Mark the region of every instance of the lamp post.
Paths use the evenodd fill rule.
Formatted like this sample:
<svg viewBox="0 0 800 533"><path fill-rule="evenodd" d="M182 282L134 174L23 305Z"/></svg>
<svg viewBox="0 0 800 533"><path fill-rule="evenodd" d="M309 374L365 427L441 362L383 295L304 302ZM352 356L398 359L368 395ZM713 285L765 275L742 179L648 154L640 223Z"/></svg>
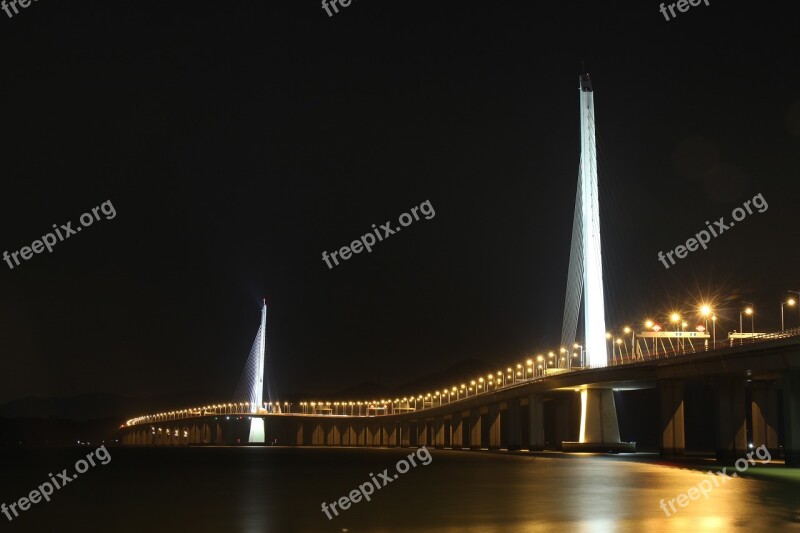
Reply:
<svg viewBox="0 0 800 533"><path fill-rule="evenodd" d="M576 343L572 346L575 348L579 348L580 350L580 366L583 367L584 365L584 351L583 346L578 344L579 343Z"/></svg>
<svg viewBox="0 0 800 533"><path fill-rule="evenodd" d="M543 371L539 373L544 376L543 361L544 359L542 355L537 355L537 360L539 363L538 368Z"/></svg>
<svg viewBox="0 0 800 533"><path fill-rule="evenodd" d="M754 321L753 316L754 312L752 306L752 302L743 302L751 305L740 311L740 333L743 333L742 315L745 314L751 317L751 334L754 333Z"/></svg>
<svg viewBox="0 0 800 533"><path fill-rule="evenodd" d="M674 331L677 333L679 330L681 322L681 318L679 313L673 312L670 316L670 320L674 325ZM680 347L680 343L682 339L679 335L678 337L678 344Z"/></svg>
<svg viewBox="0 0 800 533"><path fill-rule="evenodd" d="M685 349L685 339L683 336L683 332L685 332L688 325L689 324L685 321L684 320L681 324L681 351L683 352Z"/></svg>
<svg viewBox="0 0 800 533"><path fill-rule="evenodd" d="M635 355L635 349L634 345L635 333L631 327L626 326L623 330L626 334L630 333L631 335L631 344L630 352L634 357ZM627 351L627 345L626 347L626 353ZM630 354L629 356L629 361L630 359Z"/></svg>
<svg viewBox="0 0 800 533"><path fill-rule="evenodd" d="M785 331L784 316L784 306L787 305L791 307L795 305L796 301L792 298L789 298L787 301L782 303L781 306L781 331Z"/></svg>
<svg viewBox="0 0 800 533"><path fill-rule="evenodd" d="M790 289L789 293L798 295L799 296L800 296L800 292L796 291L791 291ZM800 312L800 305L798 305L798 308Z"/></svg>
<svg viewBox="0 0 800 533"><path fill-rule="evenodd" d="M712 335L714 347L716 347L716 335L715 330L717 318L716 315L712 315L711 320L712 318Z"/></svg>
<svg viewBox="0 0 800 533"><path fill-rule="evenodd" d="M699 313L704 319L704 326L706 334L708 329L708 319L712 314L712 310L709 304L702 304L699 309ZM715 321L715 317L711 319ZM707 339L706 344L707 346ZM715 338L714 341L715 344Z"/></svg>

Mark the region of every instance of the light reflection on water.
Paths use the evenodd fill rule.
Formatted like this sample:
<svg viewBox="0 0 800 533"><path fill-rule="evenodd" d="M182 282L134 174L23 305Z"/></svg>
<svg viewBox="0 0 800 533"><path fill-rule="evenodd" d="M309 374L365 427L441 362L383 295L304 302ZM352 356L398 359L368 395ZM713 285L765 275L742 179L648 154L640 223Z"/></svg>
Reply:
<svg viewBox="0 0 800 533"><path fill-rule="evenodd" d="M332 503L385 469L394 474L396 462L412 450L248 448L194 448L190 449L115 449L107 467L93 469L54 495L52 503L38 503L11 524L16 531L114 531L122 533L148 531L237 532L384 532L407 531L453 532L648 531L800 531L795 514L800 505L799 485L781 484L755 479L732 479L680 507L668 517L658 503L676 498L710 477L704 472L609 456L513 455L482 452L433 451L430 465L414 467L372 495L372 502L360 501L329 521L321 510L321 502ZM81 450L6 452L3 457L4 472L9 472L0 492L7 503L25 495L45 479L45 474L71 464Z"/></svg>

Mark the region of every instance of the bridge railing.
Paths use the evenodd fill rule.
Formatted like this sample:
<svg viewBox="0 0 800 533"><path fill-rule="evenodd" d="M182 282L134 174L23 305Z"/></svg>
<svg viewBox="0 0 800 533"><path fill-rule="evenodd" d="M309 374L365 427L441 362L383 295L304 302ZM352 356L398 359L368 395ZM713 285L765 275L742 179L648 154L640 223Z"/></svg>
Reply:
<svg viewBox="0 0 800 533"><path fill-rule="evenodd" d="M220 403L143 416L128 420L126 426L146 424L156 425L161 423L204 416L220 416L239 418L268 414L328 416L357 416L368 417L392 415L425 410L510 388L547 380L559 375L593 369L590 365L580 366L550 367L529 373L523 369L522 377L514 376L491 382L483 381L480 391L478 384L466 390L458 389L454 392L448 391L393 400L389 399L358 401L317 401L293 403L289 402L277 403L267 402L256 410L250 403ZM654 339L654 349L646 345L644 349L636 350L636 354L626 353L614 354L607 366L622 366L655 360L689 356L732 347L751 345L773 340L800 336L800 327L787 330L713 342L704 342L695 346L689 339L669 339L677 341L667 348L662 339Z"/></svg>

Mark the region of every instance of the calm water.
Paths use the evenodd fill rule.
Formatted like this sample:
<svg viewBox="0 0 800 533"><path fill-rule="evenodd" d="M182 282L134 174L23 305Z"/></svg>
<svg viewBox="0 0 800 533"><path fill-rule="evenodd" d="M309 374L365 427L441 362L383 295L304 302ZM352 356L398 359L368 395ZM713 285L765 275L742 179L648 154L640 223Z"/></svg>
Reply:
<svg viewBox="0 0 800 533"><path fill-rule="evenodd" d="M636 459L603 456L515 455L482 452L432 451L431 463L414 467L374 493L370 502L360 501L329 521L321 510L321 502L334 502L387 468L390 478L396 472L394 464L412 450L300 449L270 448L194 448L190 449L110 449L111 461L105 466L97 465L54 493L51 503L39 502L10 522L0 514L1 531L70 532L367 532L412 531L448 532L653 531L799 531L800 485L783 478L788 471L754 467L748 472L757 477L731 479L696 501L692 501L668 518L658 505L661 499L671 500L709 477L700 471ZM74 463L93 449L4 451L0 497L7 504L20 498L66 466L73 473Z"/></svg>

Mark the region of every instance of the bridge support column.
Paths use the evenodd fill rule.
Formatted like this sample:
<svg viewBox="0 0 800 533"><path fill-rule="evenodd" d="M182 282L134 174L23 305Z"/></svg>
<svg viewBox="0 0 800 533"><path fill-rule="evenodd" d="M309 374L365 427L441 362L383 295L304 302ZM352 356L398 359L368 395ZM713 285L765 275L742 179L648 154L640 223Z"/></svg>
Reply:
<svg viewBox="0 0 800 533"><path fill-rule="evenodd" d="M352 425L352 421L348 420L343 420L341 423L341 446L355 446L355 433Z"/></svg>
<svg viewBox="0 0 800 533"><path fill-rule="evenodd" d="M398 447L398 422L392 421L385 424L387 437L387 446L392 447Z"/></svg>
<svg viewBox="0 0 800 533"><path fill-rule="evenodd" d="M745 401L745 380L739 377L719 376L716 380L715 388L717 429L716 434L717 443L716 448L717 459L721 461L728 461L743 457L747 452L747 443Z"/></svg>
<svg viewBox="0 0 800 533"><path fill-rule="evenodd" d="M528 447L529 451L541 451L544 447L544 405L543 398L539 395L533 394L529 396L528 404L529 406L529 434Z"/></svg>
<svg viewBox="0 0 800 533"><path fill-rule="evenodd" d="M491 450L499 450L502 445L501 416L500 403L493 403L488 406L489 443L487 447Z"/></svg>
<svg viewBox="0 0 800 533"><path fill-rule="evenodd" d="M428 424L426 420L421 420L418 425L417 430L417 446L429 445L428 438Z"/></svg>
<svg viewBox="0 0 800 533"><path fill-rule="evenodd" d="M463 446L463 418L461 412L453 414L451 421L452 434L451 439L451 445L452 449L461 449Z"/></svg>
<svg viewBox="0 0 800 533"><path fill-rule="evenodd" d="M313 446L325 446L325 433L321 422L315 420L312 427L312 442L311 442Z"/></svg>
<svg viewBox="0 0 800 533"><path fill-rule="evenodd" d="M469 448L472 450L480 450L482 447L482 429L481 408L474 408L470 410L470 437Z"/></svg>
<svg viewBox="0 0 800 533"><path fill-rule="evenodd" d="M505 447L510 451L522 449L521 421L520 404L520 399L512 399L507 401L507 408L505 418L505 424L507 429L503 432L507 440Z"/></svg>
<svg viewBox="0 0 800 533"><path fill-rule="evenodd" d="M635 443L621 443L614 399L613 389L582 389L580 393L581 409L581 416L578 442L562 441L562 450L569 452L635 452ZM566 407L569 412L569 402Z"/></svg>
<svg viewBox="0 0 800 533"><path fill-rule="evenodd" d="M657 383L660 406L661 439L660 446L660 453L664 456L685 456L684 396L684 382L675 380L662 380Z"/></svg>
<svg viewBox="0 0 800 533"><path fill-rule="evenodd" d="M785 465L791 467L800 467L800 370L791 370L784 373L782 377L783 407L784 412L785 456L786 460Z"/></svg>
<svg viewBox="0 0 800 533"><path fill-rule="evenodd" d="M400 437L400 447L410 447L410 431L411 427L410 423L405 421L401 421L399 425Z"/></svg>
<svg viewBox="0 0 800 533"><path fill-rule="evenodd" d="M445 446L445 429L446 427L444 418L441 416L437 416L434 421L434 436L433 443L436 449L443 449Z"/></svg>
<svg viewBox="0 0 800 533"><path fill-rule="evenodd" d="M763 445L769 450L771 455L776 456L779 447L778 440L778 391L773 382L753 381L751 385L752 399L751 407L753 444L756 448Z"/></svg>

